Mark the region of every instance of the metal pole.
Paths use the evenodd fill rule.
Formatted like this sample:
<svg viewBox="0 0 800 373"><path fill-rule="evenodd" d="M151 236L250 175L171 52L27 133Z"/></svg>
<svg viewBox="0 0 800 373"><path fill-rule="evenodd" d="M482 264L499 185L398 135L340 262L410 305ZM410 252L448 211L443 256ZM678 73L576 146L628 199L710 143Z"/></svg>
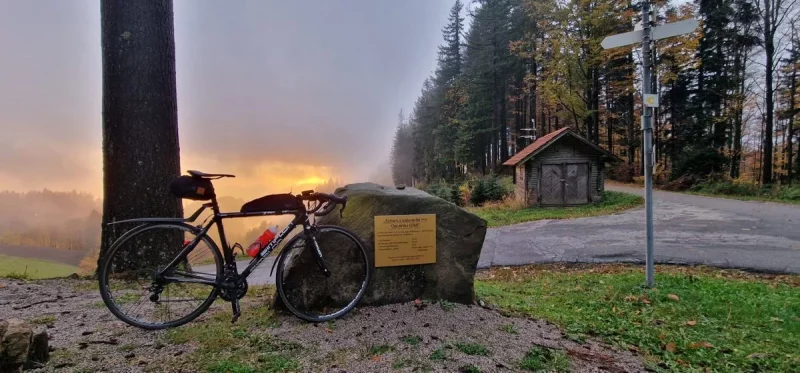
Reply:
<svg viewBox="0 0 800 373"><path fill-rule="evenodd" d="M649 0L642 1L642 13L643 39L642 49L643 59L643 95L642 99L643 105L642 125L643 137L643 145L645 165L645 194L646 216L646 240L647 244L646 259L646 279L647 287L653 288L654 284L653 215L652 185L653 167L652 130L652 108L648 107L644 104L644 94L648 94L652 93L651 84L651 70L652 66L650 45L651 41L650 12L650 5Z"/></svg>

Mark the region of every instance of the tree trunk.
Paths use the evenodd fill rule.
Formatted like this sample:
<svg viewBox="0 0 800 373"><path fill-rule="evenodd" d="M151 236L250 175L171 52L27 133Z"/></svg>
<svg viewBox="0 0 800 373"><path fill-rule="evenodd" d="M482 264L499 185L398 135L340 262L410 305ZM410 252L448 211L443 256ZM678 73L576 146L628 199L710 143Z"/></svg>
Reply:
<svg viewBox="0 0 800 373"><path fill-rule="evenodd" d="M123 225L106 225L106 223L129 218L148 217L183 217L182 202L171 196L168 187L170 182L181 173L179 150L173 16L172 0L145 1L101 0L101 32L103 88L102 111L104 190L100 263L115 240L131 226ZM171 253L158 245L143 245L137 254L114 263L113 271L138 268L150 261ZM182 237L171 237L179 242L170 249L179 249ZM165 245L173 242L164 240Z"/></svg>
<svg viewBox="0 0 800 373"><path fill-rule="evenodd" d="M786 144L788 156L787 157L787 174L788 182L791 186L793 177L793 145L792 143L793 139L794 123L796 115L795 110L796 77L796 64L793 64L792 68L790 84L790 117L788 122L787 137L787 144Z"/></svg>
<svg viewBox="0 0 800 373"><path fill-rule="evenodd" d="M766 67L765 102L766 117L764 135L762 181L764 185L771 184L773 176L773 121L774 107L773 96L774 90L773 83L774 45L774 33L772 25L772 15L771 4L772 0L765 1L764 26L764 40L766 59Z"/></svg>

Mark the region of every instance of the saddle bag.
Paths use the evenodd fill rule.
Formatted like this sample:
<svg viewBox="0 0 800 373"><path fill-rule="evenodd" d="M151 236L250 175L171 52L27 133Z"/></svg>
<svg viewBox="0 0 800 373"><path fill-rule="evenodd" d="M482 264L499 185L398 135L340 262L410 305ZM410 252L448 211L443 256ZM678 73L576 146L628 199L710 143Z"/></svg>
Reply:
<svg viewBox="0 0 800 373"><path fill-rule="evenodd" d="M170 191L177 198L201 201L205 200L209 200L215 197L215 191L211 180L202 178L197 178L190 176L184 175L178 177L170 183Z"/></svg>
<svg viewBox="0 0 800 373"><path fill-rule="evenodd" d="M254 212L267 212L293 210L301 210L303 206L302 202L295 196L291 194L273 194L264 196L246 203L242 206L240 211L243 213Z"/></svg>

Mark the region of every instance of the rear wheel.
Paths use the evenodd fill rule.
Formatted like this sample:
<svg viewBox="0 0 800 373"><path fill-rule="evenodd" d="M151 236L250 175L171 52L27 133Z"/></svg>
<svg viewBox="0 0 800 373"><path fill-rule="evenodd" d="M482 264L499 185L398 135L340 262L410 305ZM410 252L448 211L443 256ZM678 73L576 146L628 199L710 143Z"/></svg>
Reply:
<svg viewBox="0 0 800 373"><path fill-rule="evenodd" d="M219 294L219 288L206 284L182 282L179 280L202 279L220 282L223 271L223 261L217 245L206 235L202 236L196 246L172 269L162 276L158 276L188 243L197 238L197 230L189 225L179 224L156 224L138 228L133 232L122 237L110 248L98 272L100 292L104 303L115 316L128 324L145 329L161 329L179 326L193 320L207 310Z"/></svg>
<svg viewBox="0 0 800 373"><path fill-rule="evenodd" d="M341 317L351 311L361 300L368 286L371 275L371 268L365 246L355 234L343 228L334 226L318 226L312 238L303 233L294 238L286 245L277 265L276 280L277 290L284 306L291 312L302 319L313 322L323 322ZM316 240L326 267L330 272L330 276L326 276L317 264L317 258L314 254L313 237Z"/></svg>

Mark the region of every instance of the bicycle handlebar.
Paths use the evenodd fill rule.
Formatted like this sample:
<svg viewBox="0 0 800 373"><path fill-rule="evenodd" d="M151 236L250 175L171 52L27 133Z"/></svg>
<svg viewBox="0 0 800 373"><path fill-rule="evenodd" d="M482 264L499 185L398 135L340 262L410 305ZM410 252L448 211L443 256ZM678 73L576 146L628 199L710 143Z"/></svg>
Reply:
<svg viewBox="0 0 800 373"><path fill-rule="evenodd" d="M313 214L316 216L325 216L335 209L336 205L341 204L340 217L343 213L343 211L346 207L347 197L339 197L332 194L320 193L316 193L312 191L305 191L297 197L302 200L311 201L316 201L321 202L312 210L308 211L309 214Z"/></svg>

